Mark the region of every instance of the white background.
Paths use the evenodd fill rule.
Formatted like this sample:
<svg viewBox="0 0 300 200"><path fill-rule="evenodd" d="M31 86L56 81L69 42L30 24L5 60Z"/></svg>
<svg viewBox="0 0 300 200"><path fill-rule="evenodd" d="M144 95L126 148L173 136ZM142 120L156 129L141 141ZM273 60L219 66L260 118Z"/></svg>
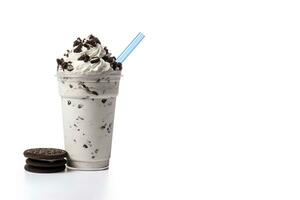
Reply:
<svg viewBox="0 0 300 200"><path fill-rule="evenodd" d="M144 1L133 0L119 1L110 0L104 1L57 1L11 0L0 2L1 111L0 180L1 188L0 199L36 200L97 199L195 199L212 200L226 199L233 200L300 199L300 193L300 97L299 93L300 53L300 1L282 0L223 1L219 0L203 1L162 1L158 0ZM117 104L111 164L109 171L97 172L77 172L46 175L26 173L23 169L25 160L22 154L27 147L63 147L63 138L61 108L55 75L57 57L61 56L78 36L84 37L93 32L117 56L139 31L145 32L146 38L124 64L124 71Z"/></svg>

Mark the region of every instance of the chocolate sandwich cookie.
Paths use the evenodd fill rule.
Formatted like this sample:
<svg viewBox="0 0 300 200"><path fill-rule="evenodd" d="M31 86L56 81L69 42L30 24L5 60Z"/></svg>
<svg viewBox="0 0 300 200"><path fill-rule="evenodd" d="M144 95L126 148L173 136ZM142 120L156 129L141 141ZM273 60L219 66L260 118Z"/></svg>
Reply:
<svg viewBox="0 0 300 200"><path fill-rule="evenodd" d="M23 155L27 158L26 160L26 164L23 168L27 171L38 173L52 173L64 171L66 162L68 162L64 159L67 157L67 152L61 149L51 148L31 148L33 149L28 149L24 151Z"/></svg>
<svg viewBox="0 0 300 200"><path fill-rule="evenodd" d="M45 168L43 167L36 167L26 164L24 167L25 170L30 172L37 173L52 173L61 172L65 170L65 165L58 167Z"/></svg>
<svg viewBox="0 0 300 200"><path fill-rule="evenodd" d="M65 159L59 160L37 160L29 158L26 160L26 164L34 167L45 168L52 168L65 166L66 162L66 160Z"/></svg>
<svg viewBox="0 0 300 200"><path fill-rule="evenodd" d="M49 160L58 160L63 159L67 156L67 152L61 149L51 148L31 148L33 149L28 149L23 152L25 153L23 153L25 157L30 158L36 160L42 160L40 159Z"/></svg>

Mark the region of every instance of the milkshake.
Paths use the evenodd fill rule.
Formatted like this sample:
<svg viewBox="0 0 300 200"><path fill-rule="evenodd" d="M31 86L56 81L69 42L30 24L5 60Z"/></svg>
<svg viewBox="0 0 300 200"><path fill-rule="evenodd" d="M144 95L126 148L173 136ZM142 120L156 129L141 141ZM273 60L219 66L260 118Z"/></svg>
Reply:
<svg viewBox="0 0 300 200"><path fill-rule="evenodd" d="M68 153L68 161L67 166L72 169L85 170L100 170L108 168L111 151L111 145L113 132L115 108L122 68L122 64L116 61L116 58L111 55L106 47L102 46L98 38L91 35L84 39L79 38L73 42L73 49L67 51L62 58L57 59L57 76L62 105L63 117L64 139L65 149Z"/></svg>

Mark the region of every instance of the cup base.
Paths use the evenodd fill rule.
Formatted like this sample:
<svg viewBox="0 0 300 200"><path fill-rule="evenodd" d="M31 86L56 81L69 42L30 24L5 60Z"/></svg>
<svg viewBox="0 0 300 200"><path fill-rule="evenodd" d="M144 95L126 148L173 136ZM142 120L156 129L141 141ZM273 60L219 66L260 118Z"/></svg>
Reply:
<svg viewBox="0 0 300 200"><path fill-rule="evenodd" d="M67 168L71 170L86 171L98 171L105 170L109 168L109 160L104 160L106 161L91 162L73 161L69 161L67 164Z"/></svg>
<svg viewBox="0 0 300 200"><path fill-rule="evenodd" d="M66 168L67 166L67 170L76 171L101 171L106 170L110 167L109 166L101 168L78 168L72 167L67 165Z"/></svg>

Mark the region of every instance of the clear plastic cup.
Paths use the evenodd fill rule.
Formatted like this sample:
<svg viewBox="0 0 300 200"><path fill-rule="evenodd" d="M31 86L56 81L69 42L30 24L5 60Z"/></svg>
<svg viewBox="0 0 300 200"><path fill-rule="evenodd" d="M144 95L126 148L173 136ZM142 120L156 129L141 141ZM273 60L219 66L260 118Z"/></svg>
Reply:
<svg viewBox="0 0 300 200"><path fill-rule="evenodd" d="M111 153L111 147L113 131L114 115L115 111L116 99L118 92L121 73L120 71L115 71L99 75L85 75L67 74L59 72L57 75L59 87L59 91L62 102L64 137L65 150L69 153L67 167L71 169L80 170L100 170L107 169L109 165L109 161Z"/></svg>

